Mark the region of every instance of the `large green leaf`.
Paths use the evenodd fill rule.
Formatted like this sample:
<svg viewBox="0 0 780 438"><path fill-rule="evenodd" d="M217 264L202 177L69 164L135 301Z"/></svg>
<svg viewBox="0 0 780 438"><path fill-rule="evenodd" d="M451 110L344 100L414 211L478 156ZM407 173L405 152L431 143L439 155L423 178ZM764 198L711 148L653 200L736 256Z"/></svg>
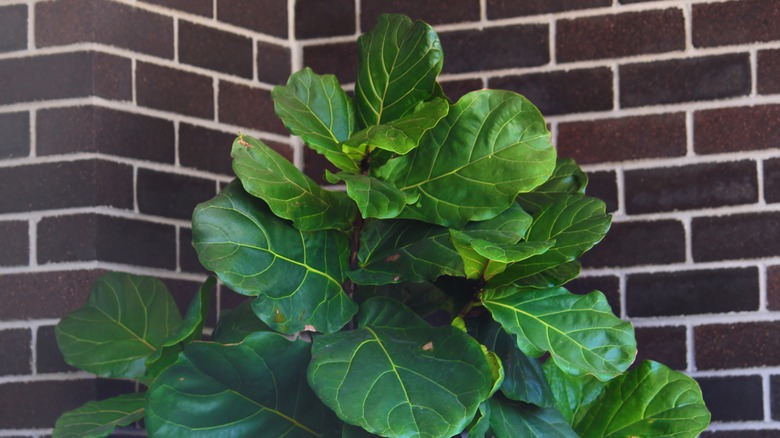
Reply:
<svg viewBox="0 0 780 438"><path fill-rule="evenodd" d="M564 373L553 361L549 360L543 364L544 374L554 397L558 410L569 424L577 424L589 408L598 398L607 384L590 375L574 376Z"/></svg>
<svg viewBox="0 0 780 438"><path fill-rule="evenodd" d="M419 196L401 191L387 183L376 178L367 175L342 172L337 174L328 174L329 182L345 181L348 195L355 202L363 217L386 219L397 217L406 205L417 202Z"/></svg>
<svg viewBox="0 0 780 438"><path fill-rule="evenodd" d="M282 218L292 220L295 227L304 231L310 231L330 228L345 230L350 228L356 215L355 205L344 193L325 190L304 174L286 159L260 141L248 136L240 136L234 143L232 148L233 168L244 188L248 193L265 201L274 214Z"/></svg>
<svg viewBox="0 0 780 438"><path fill-rule="evenodd" d="M355 89L358 122L363 127L387 123L399 118L413 111L417 104L429 98L434 90L436 76L441 70L443 61L441 47L438 37L432 27L421 21L414 22L404 15L383 14L379 16L376 26L358 39L359 53L358 74Z"/></svg>
<svg viewBox="0 0 780 438"><path fill-rule="evenodd" d="M271 91L276 113L291 133L300 137L310 147L327 158L331 162L342 170L359 171L359 164L342 151L341 143L349 138L355 128L354 109L352 101L341 88L335 75L317 75L309 67L292 74L285 86L277 86Z"/></svg>
<svg viewBox="0 0 780 438"><path fill-rule="evenodd" d="M580 168L572 158L562 158L558 157L556 166L551 177L534 191L536 193L561 193L584 194L588 181L588 177Z"/></svg>
<svg viewBox="0 0 780 438"><path fill-rule="evenodd" d="M93 286L86 305L66 315L56 326L55 333L62 354L68 364L103 377L138 379L143 377L145 370L144 361L174 332L181 322L181 317L171 296L162 282L154 278L123 273L107 273L100 277Z"/></svg>
<svg viewBox="0 0 780 438"><path fill-rule="evenodd" d="M578 438L578 436L555 408L544 408L520 402L512 401L500 395L496 395L488 401L490 408L490 427L496 438L538 437L553 438Z"/></svg>
<svg viewBox="0 0 780 438"><path fill-rule="evenodd" d="M191 302L183 320L172 335L163 342L157 351L152 354L146 361L147 375L153 378L166 368L175 362L179 353L183 350L184 345L201 338L205 320L209 312L212 295L212 290L216 284L214 277L208 277Z"/></svg>
<svg viewBox="0 0 780 438"><path fill-rule="evenodd" d="M270 331L269 327L257 317L252 308L252 300L246 300L233 309L223 309L219 320L212 334L212 339L217 342L224 343L236 343L240 342L249 335L255 332L262 331Z"/></svg>
<svg viewBox="0 0 780 438"><path fill-rule="evenodd" d="M417 314L429 321L433 319L437 320L444 319L448 324L458 311L454 299L432 283L428 282L413 283L409 282L373 286L359 286L356 290L355 297L360 303L374 297L381 296L391 298L402 303Z"/></svg>
<svg viewBox="0 0 780 438"><path fill-rule="evenodd" d="M203 266L216 273L219 278L235 292L257 297L253 303L254 310L263 321L276 330L286 333L299 332L309 325L322 332L334 332L344 326L356 312L357 306L342 290L350 245L344 233L332 230L305 232L292 227L289 223L275 216L263 202L247 194L235 180L215 198L198 206L193 215L193 243Z"/></svg>
<svg viewBox="0 0 780 438"><path fill-rule="evenodd" d="M520 287L527 287L541 289L546 289L561 286L576 278L581 273L581 265L579 261L575 260L561 264L551 263L549 259L545 261L541 256L528 258L521 263L514 263L509 265L500 273L488 281L487 288L497 288L503 285L509 284L513 284Z"/></svg>
<svg viewBox="0 0 780 438"><path fill-rule="evenodd" d="M145 393L132 393L98 401L91 401L76 409L65 413L57 419L52 436L54 438L95 438L108 436L116 427L127 426L144 417Z"/></svg>
<svg viewBox="0 0 780 438"><path fill-rule="evenodd" d="M467 278L489 280L493 277L505 271L509 263L515 263L546 252L554 245L555 241L534 242L521 242L513 244L499 244L486 240L472 237L461 231L450 229L450 234L454 245L464 262L464 270Z"/></svg>
<svg viewBox="0 0 780 438"><path fill-rule="evenodd" d="M636 357L636 342L632 325L615 317L602 292L595 291L585 295L572 294L564 288L542 289L527 289L511 286L495 290L487 290L482 295L482 302L504 329L517 336L518 347L526 354L532 357L539 357L547 351L561 370L573 375L592 374L601 380L608 380L624 372Z"/></svg>
<svg viewBox="0 0 780 438"><path fill-rule="evenodd" d="M163 372L149 388L146 421L150 435L169 437L255 436L318 437L336 430L333 416L316 397L306 383L305 374L310 357L310 345L302 341L291 342L283 336L272 332L261 332L249 336L239 344L223 344L196 342L188 345L178 362Z"/></svg>
<svg viewBox="0 0 780 438"><path fill-rule="evenodd" d="M555 152L541 114L527 99L515 93L496 90L483 90L464 95L451 109L447 116L423 136L420 146L404 156L392 159L376 170L375 175L401 190L420 195L420 201L405 208L400 217L415 219L450 227L462 226L469 221L479 221L494 217L511 206L519 193L528 192L547 180L555 166Z"/></svg>
<svg viewBox="0 0 780 438"><path fill-rule="evenodd" d="M695 380L679 372L674 371L657 362L645 361L634 369L606 383L598 396L594 398L592 384L586 379L570 379L562 381L570 387L565 390L571 394L584 393L587 397L580 396L580 411L573 416L573 427L581 436L588 437L595 436L609 438L630 437L628 436L691 438L696 437L707 428L710 420L710 414L703 401L701 391Z"/></svg>
<svg viewBox="0 0 780 438"><path fill-rule="evenodd" d="M405 437L447 437L460 433L472 419L480 403L486 399L492 387L491 370L480 345L460 329L451 326L431 327L399 302L385 298L375 298L363 303L358 319L358 329L315 337L312 349L313 358L308 373L309 382L316 393L341 419L351 424L359 425L372 433L384 436Z"/></svg>

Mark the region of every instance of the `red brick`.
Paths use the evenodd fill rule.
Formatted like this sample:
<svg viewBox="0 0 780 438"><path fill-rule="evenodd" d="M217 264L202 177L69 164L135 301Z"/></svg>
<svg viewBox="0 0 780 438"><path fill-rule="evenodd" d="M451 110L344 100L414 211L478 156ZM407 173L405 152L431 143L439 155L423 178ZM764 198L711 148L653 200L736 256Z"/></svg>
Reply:
<svg viewBox="0 0 780 438"><path fill-rule="evenodd" d="M74 270L76 271L23 273L0 275L0 298L4 305L0 307L0 321L28 319L55 318L60 318L66 313L82 306L88 295L92 284L103 272L99 270Z"/></svg>
<svg viewBox="0 0 780 438"><path fill-rule="evenodd" d="M251 30L284 38L288 37L288 17L287 2L278 0L217 0L217 19L223 22L246 28Z"/></svg>
<svg viewBox="0 0 780 438"><path fill-rule="evenodd" d="M29 223L26 221L0 221L0 248L3 248L0 252L0 266L28 265L29 261Z"/></svg>
<svg viewBox="0 0 780 438"><path fill-rule="evenodd" d="M178 49L180 62L233 75L251 79L253 75L253 44L250 38L182 20L179 20L179 35Z"/></svg>
<svg viewBox="0 0 780 438"><path fill-rule="evenodd" d="M254 88L225 81L219 81L219 121L221 122L254 129L282 134L288 134L287 130L275 114L273 103L270 92L264 89Z"/></svg>
<svg viewBox="0 0 780 438"><path fill-rule="evenodd" d="M685 261L685 245L684 230L681 223L675 220L651 221L613 223L607 236L597 245L583 256L581 260L584 267L631 266L665 264Z"/></svg>
<svg viewBox="0 0 780 438"><path fill-rule="evenodd" d="M681 9L666 9L662 10L625 13L614 15L588 17L566 20L559 20L556 25L556 57L559 62L569 62L594 59L626 57L635 55L667 52L685 49L685 37L684 20Z"/></svg>
<svg viewBox="0 0 780 438"><path fill-rule="evenodd" d="M532 24L500 27L491 27L480 30L465 30L439 33L439 35L446 58L443 67L443 73L453 73L536 66L547 64L550 60L549 47L549 33L547 25Z"/></svg>
<svg viewBox="0 0 780 438"><path fill-rule="evenodd" d="M780 93L780 49L778 50L764 50L758 51L757 80L757 91L761 94L775 94Z"/></svg>
<svg viewBox="0 0 780 438"><path fill-rule="evenodd" d="M166 7L208 17L213 17L213 8L214 0L141 0L147 3L151 3Z"/></svg>
<svg viewBox="0 0 780 438"><path fill-rule="evenodd" d="M780 40L780 28L777 24L780 20L780 3L775 0L738 0L734 1L694 4L692 11L693 35L693 44L698 47L706 47L735 44Z"/></svg>
<svg viewBox="0 0 780 438"><path fill-rule="evenodd" d="M0 52L5 52L19 50L23 50L27 48L28 7L24 4L19 4L0 8Z"/></svg>
<svg viewBox="0 0 780 438"><path fill-rule="evenodd" d="M780 322L776 321L768 322L751 322L728 324L717 324L695 327L696 364L699 369L721 369L742 368L780 365L780 336L776 336L780 328Z"/></svg>
<svg viewBox="0 0 780 438"><path fill-rule="evenodd" d="M692 234L693 256L696 261L711 261L768 257L780 255L780 212L762 212L713 217L706 217L694 218L692 222Z"/></svg>
<svg viewBox="0 0 780 438"><path fill-rule="evenodd" d="M725 108L694 112L694 150L700 154L738 152L754 150L780 148L780 132L777 128L777 122L780 118L780 105L766 105L762 106Z"/></svg>
<svg viewBox="0 0 780 438"><path fill-rule="evenodd" d="M686 128L685 115L682 113L627 117L618 119L605 119L589 121L559 123L557 145L560 155L574 158L577 162L582 164L623 161L653 158L684 156L686 152Z"/></svg>
<svg viewBox="0 0 780 438"><path fill-rule="evenodd" d="M504 18L515 16L523 16L592 8L607 7L612 5L612 0L487 0L487 14L489 19Z"/></svg>
<svg viewBox="0 0 780 438"><path fill-rule="evenodd" d="M473 21L480 21L480 9L479 0L448 0L444 8L440 2L422 2L415 0L395 0L391 1L381 0L361 0L361 31L366 32L376 24L377 17L383 13L398 13L406 15L415 20L421 20L432 25Z"/></svg>
<svg viewBox="0 0 780 438"><path fill-rule="evenodd" d="M104 0L61 0L54 2L42 2L36 4L35 14L35 42L38 47L44 47L86 42L101 43L168 59L173 59L173 19L168 17L131 6Z"/></svg>
<svg viewBox="0 0 780 438"><path fill-rule="evenodd" d="M295 0L295 35L297 39L317 38L344 35L351 35L355 33L355 0L332 0L325 2L318 0Z"/></svg>
<svg viewBox="0 0 780 438"><path fill-rule="evenodd" d="M138 61L136 69L137 100L139 105L191 116L209 119L214 118L214 98L213 81L210 77Z"/></svg>
<svg viewBox="0 0 780 438"><path fill-rule="evenodd" d="M306 45L303 49L303 65L309 67L318 74L333 74L337 77L341 84L352 83L356 80L358 61L358 48L356 42L349 42L345 43L338 43L318 45Z"/></svg>

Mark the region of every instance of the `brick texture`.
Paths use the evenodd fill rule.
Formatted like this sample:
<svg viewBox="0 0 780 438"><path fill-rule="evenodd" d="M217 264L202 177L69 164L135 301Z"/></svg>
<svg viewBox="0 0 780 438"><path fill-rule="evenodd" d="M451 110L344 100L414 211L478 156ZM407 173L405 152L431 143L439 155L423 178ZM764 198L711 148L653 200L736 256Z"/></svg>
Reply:
<svg viewBox="0 0 780 438"><path fill-rule="evenodd" d="M687 366L686 348L686 328L683 326L672 326L670 327L639 327L635 329L638 353L635 362L637 364L645 360L652 360L660 362L675 370L685 370Z"/></svg>
<svg viewBox="0 0 780 438"><path fill-rule="evenodd" d="M767 203L776 203L780 202L780 159L776 158L774 159L770 159L763 162L764 187L764 195Z"/></svg>
<svg viewBox="0 0 780 438"><path fill-rule="evenodd" d="M583 9L612 6L611 0L487 0L487 14L489 18L505 18L515 16L523 16Z"/></svg>
<svg viewBox="0 0 780 438"><path fill-rule="evenodd" d="M780 50L763 50L758 52L757 58L758 62L757 71L757 89L760 94L775 94L780 93Z"/></svg>
<svg viewBox="0 0 780 438"><path fill-rule="evenodd" d="M685 261L685 253L684 232L681 222L674 220L658 220L660 221L614 223L606 237L599 244L584 255L581 260L584 267L628 266L675 263Z"/></svg>
<svg viewBox="0 0 780 438"><path fill-rule="evenodd" d="M49 318L59 318L68 312L82 306L88 295L91 285L103 273L98 270L72 270L74 271L7 274L0 276L0 297L6 305L0 306L0 321Z"/></svg>
<svg viewBox="0 0 780 438"><path fill-rule="evenodd" d="M77 369L67 364L59 350L55 335L55 326L42 326L38 328L36 338L36 368L38 373L47 373L68 372L77 371Z"/></svg>
<svg viewBox="0 0 780 438"><path fill-rule="evenodd" d="M767 268L767 307L771 310L780 310L780 265L774 265Z"/></svg>
<svg viewBox="0 0 780 438"><path fill-rule="evenodd" d="M441 82L442 89L448 97L454 102L460 99L464 95L470 92L483 89L483 84L481 79L468 79L464 80L458 80Z"/></svg>
<svg viewBox="0 0 780 438"><path fill-rule="evenodd" d="M780 19L780 3L773 0L732 0L726 2L694 5L692 9L693 31L693 42L695 46L704 47L767 41L780 40L780 28L776 24Z"/></svg>
<svg viewBox="0 0 780 438"><path fill-rule="evenodd" d="M258 42L257 49L257 64L258 78L260 81L272 84L285 84L288 78L291 74L291 52L289 48L284 47L262 42Z"/></svg>
<svg viewBox="0 0 780 438"><path fill-rule="evenodd" d="M590 276L576 278L565 286L573 293L580 294L586 294L595 291L599 291L603 293L611 307L614 314L619 316L621 314L620 307L621 309L620 289L619 278L612 276Z"/></svg>
<svg viewBox="0 0 780 438"><path fill-rule="evenodd" d="M695 328L696 361L698 369L723 369L780 365L780 338L776 335L780 327L780 322L754 322L746 323L706 325Z"/></svg>
<svg viewBox="0 0 780 438"><path fill-rule="evenodd" d="M141 105L165 111L197 117L210 119L214 118L214 100L213 79L209 77L184 71L142 62L137 62L136 73L137 101Z"/></svg>
<svg viewBox="0 0 780 438"><path fill-rule="evenodd" d="M491 70L518 67L527 67L547 64L549 60L548 42L549 32L546 25L520 25L516 26L497 27L476 31L464 31L444 32L440 34L441 44L446 57L443 67L443 73L456 73L479 70Z"/></svg>
<svg viewBox="0 0 780 438"><path fill-rule="evenodd" d="M230 156L231 147L236 135L232 133L223 132L188 124L183 122L179 128L179 153L181 164L187 167L191 167L227 175L232 174L232 160Z"/></svg>
<svg viewBox="0 0 780 438"><path fill-rule="evenodd" d="M3 140L0 144L0 159L28 156L29 152L30 134L29 113L25 112L0 114L0 136Z"/></svg>
<svg viewBox="0 0 780 438"><path fill-rule="evenodd" d="M253 74L253 54L252 39L205 26L184 21L179 21L179 58L181 62L241 77L252 78Z"/></svg>
<svg viewBox="0 0 780 438"><path fill-rule="evenodd" d="M616 178L616 173L613 171L602 171L598 172L589 172L588 175L589 180L587 188L587 192L588 196L597 197L606 203L606 212L615 212L618 208L618 190Z"/></svg>
<svg viewBox="0 0 780 438"><path fill-rule="evenodd" d="M203 16L210 17L213 15L213 8L214 0L142 0L145 2L183 11Z"/></svg>
<svg viewBox="0 0 780 438"><path fill-rule="evenodd" d="M361 0L361 31L367 31L375 25L377 17L383 13L399 13L404 14L415 20L422 20L432 25L476 21L480 20L480 9L479 0L448 0L445 8L439 2L421 2L414 0L397 0L390 2L383 0Z"/></svg>
<svg viewBox="0 0 780 438"><path fill-rule="evenodd" d="M259 32L287 39L288 31L288 16L287 3L283 1L273 0L218 0L217 5L217 19L224 22Z"/></svg>
<svg viewBox="0 0 780 438"><path fill-rule="evenodd" d="M356 42L350 42L346 43L340 43L317 45L308 45L303 47L303 65L312 68L313 71L319 74L334 74L342 84L355 82L357 73L358 55L358 50Z"/></svg>
<svg viewBox="0 0 780 438"><path fill-rule="evenodd" d="M694 218L692 222L692 234L693 256L696 261L709 261L767 257L775 256L780 254L780 213L770 212L771 213L742 214L714 217Z"/></svg>
<svg viewBox="0 0 780 438"><path fill-rule="evenodd" d="M219 120L225 123L278 133L284 135L289 134L285 127L275 115L273 102L269 91L262 89L249 87L229 82L219 81Z"/></svg>
<svg viewBox="0 0 780 438"><path fill-rule="evenodd" d="M139 210L143 213L181 219L190 219L196 204L210 199L216 195L214 181L182 175L178 175L145 169L139 169L137 177L137 195Z"/></svg>
<svg viewBox="0 0 780 438"><path fill-rule="evenodd" d="M780 105L762 105L764 106L724 108L694 112L694 148L696 152L704 154L778 148L780 147L780 131L774 128L776 122L780 117Z"/></svg>
<svg viewBox="0 0 780 438"><path fill-rule="evenodd" d="M763 419L762 385L760 376L740 376L736 377L723 377L701 378L697 379L702 391L705 402L712 415L712 421L726 422L747 421L759 421ZM740 434L740 438L746 435Z"/></svg>
<svg viewBox="0 0 780 438"><path fill-rule="evenodd" d="M2 250L0 253L0 266L27 265L29 258L29 234L28 236L29 225L27 221L0 221L0 247Z"/></svg>
<svg viewBox="0 0 780 438"><path fill-rule="evenodd" d="M344 35L350 35L355 33L355 0L333 0L326 2L318 0L295 0L295 35L297 39L317 38Z"/></svg>
<svg viewBox="0 0 780 438"><path fill-rule="evenodd" d="M0 8L0 52L4 52L27 49L27 41L28 9L26 5L22 4Z"/></svg>
<svg viewBox="0 0 780 438"><path fill-rule="evenodd" d="M4 358L0 363L0 376L10 375L27 374L31 372L31 351L30 347L31 341L31 334L29 330L25 329L9 329L7 330L0 330L0 356Z"/></svg>

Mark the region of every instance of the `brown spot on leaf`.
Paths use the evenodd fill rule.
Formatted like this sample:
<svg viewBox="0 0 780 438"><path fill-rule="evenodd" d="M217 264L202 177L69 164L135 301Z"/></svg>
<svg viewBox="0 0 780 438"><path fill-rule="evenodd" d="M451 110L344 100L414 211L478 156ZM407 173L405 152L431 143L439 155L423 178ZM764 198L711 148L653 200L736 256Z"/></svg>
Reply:
<svg viewBox="0 0 780 438"><path fill-rule="evenodd" d="M421 348L426 351L430 351L433 350L433 345L432 341L429 341Z"/></svg>
<svg viewBox="0 0 780 438"><path fill-rule="evenodd" d="M390 256L385 259L386 262L394 262L400 259L401 255L400 253L396 253L396 254Z"/></svg>
<svg viewBox="0 0 780 438"><path fill-rule="evenodd" d="M305 331L316 332L317 330L314 325L306 324L304 328Z"/></svg>

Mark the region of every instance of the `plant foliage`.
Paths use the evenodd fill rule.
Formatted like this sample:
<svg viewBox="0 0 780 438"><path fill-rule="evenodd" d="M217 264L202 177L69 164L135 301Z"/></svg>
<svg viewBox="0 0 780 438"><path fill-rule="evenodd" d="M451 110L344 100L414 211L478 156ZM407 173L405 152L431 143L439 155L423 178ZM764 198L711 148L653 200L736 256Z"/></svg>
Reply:
<svg viewBox="0 0 780 438"><path fill-rule="evenodd" d="M400 15L382 15L374 29L359 38L360 61L353 100L333 77L304 69L273 90L276 113L290 131L340 170L326 175L331 182L345 185L342 191L323 188L259 140L240 134L231 148L236 179L215 198L199 205L193 213L193 244L203 265L227 287L250 298L234 310L224 312L209 340L201 340L215 280L206 281L183 318L160 280L121 273L108 273L96 283L85 306L65 316L56 329L59 344L67 363L105 377L135 379L148 386L148 391L90 403L59 418L53 436L102 436L142 418L151 436L408 437L488 436L603 437L694 437L707 427L710 418L695 380L655 362L645 362L630 368L637 354L633 327L613 314L602 292L574 295L564 285L580 273L578 258L605 237L611 220L602 201L585 195L587 177L572 160L557 158L544 119L535 106L520 94L498 90L476 90L451 103L436 81L444 60L438 36L428 24Z"/></svg>

